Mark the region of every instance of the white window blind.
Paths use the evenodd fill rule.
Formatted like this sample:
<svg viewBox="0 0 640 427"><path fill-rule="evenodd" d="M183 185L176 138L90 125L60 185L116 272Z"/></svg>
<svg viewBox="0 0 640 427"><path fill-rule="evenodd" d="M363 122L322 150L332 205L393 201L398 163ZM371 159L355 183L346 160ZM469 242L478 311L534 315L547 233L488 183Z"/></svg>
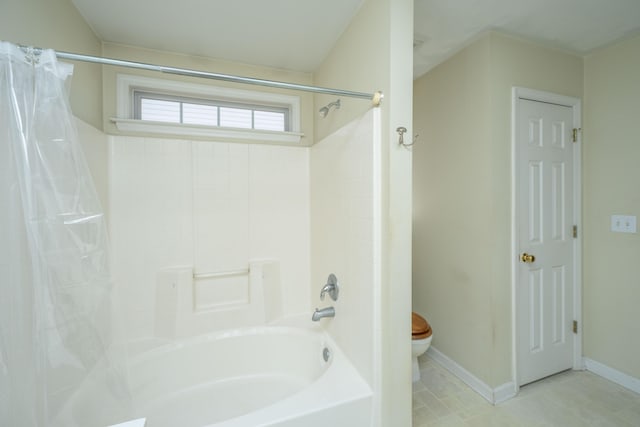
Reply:
<svg viewBox="0 0 640 427"><path fill-rule="evenodd" d="M140 119L145 120L176 123L181 123L180 114L180 103L176 102L163 100L142 98L140 101L141 103L140 109L141 113Z"/></svg>
<svg viewBox="0 0 640 427"><path fill-rule="evenodd" d="M183 113L183 123L190 124L214 126L218 126L218 107L213 105L200 104L182 103Z"/></svg>
<svg viewBox="0 0 640 427"><path fill-rule="evenodd" d="M222 107L220 110L220 126L229 127L250 129L253 128L252 123L252 111L247 109L237 108Z"/></svg>
<svg viewBox="0 0 640 427"><path fill-rule="evenodd" d="M134 91L134 119L149 121L172 123L179 123L229 128L277 131L289 131L289 109L285 107L246 103L230 102L225 100L203 99L139 91Z"/></svg>
<svg viewBox="0 0 640 427"><path fill-rule="evenodd" d="M198 84L168 79L159 79L135 75L117 74L117 96L116 117L110 118L120 132L135 135L141 133L175 137L215 139L220 140L297 145L304 136L301 132L301 97L273 92L265 92L217 86L209 84Z"/></svg>

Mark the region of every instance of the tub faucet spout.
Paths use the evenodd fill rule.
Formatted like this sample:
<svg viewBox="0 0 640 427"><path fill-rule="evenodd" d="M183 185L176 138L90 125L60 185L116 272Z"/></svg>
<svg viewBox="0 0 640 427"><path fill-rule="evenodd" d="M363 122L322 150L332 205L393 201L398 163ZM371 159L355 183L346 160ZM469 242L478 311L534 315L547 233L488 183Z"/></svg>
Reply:
<svg viewBox="0 0 640 427"><path fill-rule="evenodd" d="M312 321L318 321L322 318L329 317L335 317L335 311L334 307L330 306L332 307L328 307L321 309L316 308L312 316Z"/></svg>

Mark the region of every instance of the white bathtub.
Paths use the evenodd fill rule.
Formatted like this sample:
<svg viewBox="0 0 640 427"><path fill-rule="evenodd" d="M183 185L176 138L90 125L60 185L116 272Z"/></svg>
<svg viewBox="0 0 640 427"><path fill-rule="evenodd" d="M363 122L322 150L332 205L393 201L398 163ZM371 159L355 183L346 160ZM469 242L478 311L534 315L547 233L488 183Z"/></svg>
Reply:
<svg viewBox="0 0 640 427"><path fill-rule="evenodd" d="M159 346L141 353L131 359L128 367L132 397L133 418L146 418L146 427L176 427L215 426L219 427L292 426L371 426L372 391L329 336L320 329L307 329L283 326L265 326L219 332ZM95 412L104 412L97 400L86 395L77 401L74 419L80 425L105 425L94 421ZM324 361L323 352L326 347L330 353L328 361ZM113 422L123 422L127 419L120 419Z"/></svg>
<svg viewBox="0 0 640 427"><path fill-rule="evenodd" d="M330 407L369 398L371 391L326 333L293 327L264 326L216 333L165 346L143 353L132 361L130 368L130 382L137 416L147 418L147 427L204 426L244 426L275 425L279 422ZM331 354L327 362L322 356L326 347Z"/></svg>

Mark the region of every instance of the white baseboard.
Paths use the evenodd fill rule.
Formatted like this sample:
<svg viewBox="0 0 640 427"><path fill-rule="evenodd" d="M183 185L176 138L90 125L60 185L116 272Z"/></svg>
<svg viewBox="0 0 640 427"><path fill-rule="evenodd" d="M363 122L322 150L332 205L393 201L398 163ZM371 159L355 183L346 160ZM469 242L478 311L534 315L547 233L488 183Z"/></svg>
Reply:
<svg viewBox="0 0 640 427"><path fill-rule="evenodd" d="M494 389L493 392L494 405L504 402L516 396L517 394L516 388L514 382L508 382Z"/></svg>
<svg viewBox="0 0 640 427"><path fill-rule="evenodd" d="M587 370L604 378L620 385L636 393L640 393L640 379L631 376L593 360L588 358L584 358L584 365Z"/></svg>
<svg viewBox="0 0 640 427"><path fill-rule="evenodd" d="M517 395L515 384L511 382L506 383L494 389L472 374L453 360L432 346L431 346L425 354L438 363L466 384L489 402L495 405L501 403L510 399ZM591 372L626 388L636 393L640 394L640 379L636 378L588 358L583 358L583 364L585 369Z"/></svg>
<svg viewBox="0 0 640 427"><path fill-rule="evenodd" d="M516 395L515 387L513 382L506 383L494 389L479 379L457 363L432 346L428 350L426 354L466 384L490 403L497 404L508 400Z"/></svg>

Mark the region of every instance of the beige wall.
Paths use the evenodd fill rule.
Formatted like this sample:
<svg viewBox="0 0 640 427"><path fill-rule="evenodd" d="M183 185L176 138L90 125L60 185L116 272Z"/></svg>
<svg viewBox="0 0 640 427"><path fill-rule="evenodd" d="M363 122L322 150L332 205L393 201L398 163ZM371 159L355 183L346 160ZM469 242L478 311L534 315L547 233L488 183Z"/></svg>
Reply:
<svg viewBox="0 0 640 427"><path fill-rule="evenodd" d="M3 0L0 15L0 39L14 43L99 56L101 52L101 43L69 0ZM77 117L97 128L102 128L102 85L101 66L92 64L74 62L75 66L70 95L72 110Z"/></svg>
<svg viewBox="0 0 640 427"><path fill-rule="evenodd" d="M583 299L584 309L584 356L639 379L640 377L640 313L638 306L640 299L640 239L637 234L611 233L610 228L610 215L615 214L640 215L640 193L637 188L640 181L640 144L637 127L640 108L640 36L593 53L585 59L585 99L583 135L584 171L583 175L584 225Z"/></svg>
<svg viewBox="0 0 640 427"><path fill-rule="evenodd" d="M510 380L511 376L511 294L510 271L511 263L510 252L511 236L510 232L511 180L511 90L514 85L579 98L583 97L583 58L562 51L545 48L532 43L491 32L491 102L492 150L490 154L491 162L492 196L491 228L494 232L488 246L489 250L493 254L491 283L493 288L491 307L493 326L494 353L492 363L492 386L497 386Z"/></svg>
<svg viewBox="0 0 640 427"><path fill-rule="evenodd" d="M430 321L434 330L434 346L491 387L496 387L511 381L511 283L510 279L511 205L511 88L519 86L582 98L582 58L549 49L496 33L490 32L415 82L414 122L420 137L414 152L414 270L413 274L414 308Z"/></svg>
<svg viewBox="0 0 640 427"><path fill-rule="evenodd" d="M364 3L359 12L326 59L314 74L314 85L371 93L379 89L387 94L390 80L390 70L386 61L388 57L390 44L388 14L388 0L369 0ZM315 112L328 103L340 98L341 102L341 110L331 112L325 119L316 115L316 139L320 140L362 114L372 106L371 102L363 99L343 97L331 95L315 95ZM388 109L383 108L383 117L389 114ZM374 27L378 31L370 31Z"/></svg>
<svg viewBox="0 0 640 427"><path fill-rule="evenodd" d="M0 16L0 40L5 40L13 43L101 56L101 43L69 0L52 0L48 1L28 0L3 0ZM70 93L70 101L73 114L81 120L77 122L79 141L82 147L94 180L98 194L105 210L108 211L107 200L107 145L106 140L100 130L102 126L102 67L98 65L78 62L74 62L74 70Z"/></svg>
<svg viewBox="0 0 640 427"><path fill-rule="evenodd" d="M184 54L154 50L108 43L103 43L103 56L108 57L146 63L177 67L202 71L303 84L312 84L312 74L306 73L282 70ZM235 84L226 82L165 74L161 74L156 72L109 66L105 66L103 71L104 83L104 126L105 132L112 134L120 133L110 119L117 117L116 110L116 82L117 74L140 75L159 79L176 80L205 85L209 84L214 86L235 88L300 96L301 104L301 132L305 135L301 141L303 145L312 145L314 140L314 120L317 115L313 110L313 95L308 93L241 84Z"/></svg>
<svg viewBox="0 0 640 427"><path fill-rule="evenodd" d="M377 273L381 280L380 315L372 327L379 327L377 346L382 365L379 373L378 386L374 386L380 411L374 414L375 425L411 425L410 309L411 293L411 152L397 146L396 127L403 126L412 131L412 74L413 2L409 0L369 0L364 2L358 13L327 58L314 75L314 85L368 92L382 90L385 95L381 108L382 133L381 160L381 188L378 214L382 222L379 239L381 243ZM343 107L337 111L332 111L326 119L317 119L316 139L320 139L362 114L371 106L370 101L342 98ZM315 111L337 97L316 95Z"/></svg>
<svg viewBox="0 0 640 427"><path fill-rule="evenodd" d="M492 255L486 245L493 235L487 224L491 222L492 201L487 196L492 192L491 171L490 85L489 62L490 39L486 36L414 82L414 125L419 137L413 149L414 159L413 308L430 322L434 332L432 345L487 383L491 380L490 372L493 353L491 309L491 271Z"/></svg>

